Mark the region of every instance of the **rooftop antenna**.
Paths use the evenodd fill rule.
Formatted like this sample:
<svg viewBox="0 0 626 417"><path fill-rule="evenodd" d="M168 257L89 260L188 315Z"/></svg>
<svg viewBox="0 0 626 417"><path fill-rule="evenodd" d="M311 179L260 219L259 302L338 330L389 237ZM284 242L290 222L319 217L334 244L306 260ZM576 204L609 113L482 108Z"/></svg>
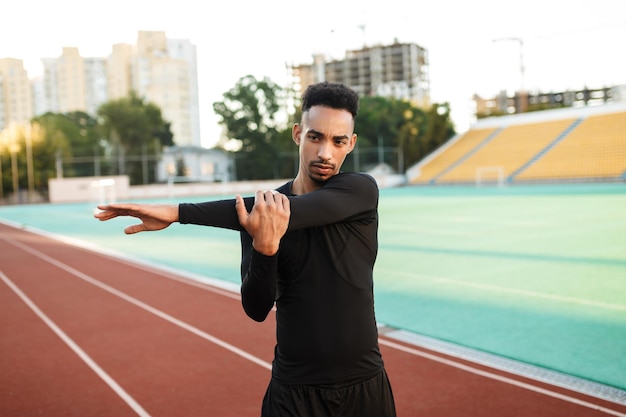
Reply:
<svg viewBox="0 0 626 417"><path fill-rule="evenodd" d="M519 56L520 66L520 78L521 76L520 84L521 82L520 88L520 92L524 92L524 87L525 89L524 82L525 75L524 58L524 43L523 39L515 37L504 37L495 39L491 40L494 42L507 41L511 41L519 43L519 48L520 52Z"/></svg>
<svg viewBox="0 0 626 417"><path fill-rule="evenodd" d="M363 40L363 47L366 47L366 36L365 38L366 24L364 23L357 26L362 32Z"/></svg>

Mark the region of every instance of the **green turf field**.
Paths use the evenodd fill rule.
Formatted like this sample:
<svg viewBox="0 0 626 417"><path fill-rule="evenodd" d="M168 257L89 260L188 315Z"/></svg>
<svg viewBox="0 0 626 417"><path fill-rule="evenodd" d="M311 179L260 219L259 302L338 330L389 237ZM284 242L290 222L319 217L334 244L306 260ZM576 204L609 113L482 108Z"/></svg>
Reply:
<svg viewBox="0 0 626 417"><path fill-rule="evenodd" d="M380 211L380 247L375 278L377 320L391 326L617 387L626 390L626 184L590 184L585 185L559 185L513 186L500 188L450 187L405 187L381 190ZM87 204L0 206L0 217L15 223L81 239L162 265L235 283L239 282L239 236L232 231L177 225L160 232L125 236L121 230L130 220L122 219L101 223L92 218L93 208ZM199 201L203 198L189 198L184 201Z"/></svg>

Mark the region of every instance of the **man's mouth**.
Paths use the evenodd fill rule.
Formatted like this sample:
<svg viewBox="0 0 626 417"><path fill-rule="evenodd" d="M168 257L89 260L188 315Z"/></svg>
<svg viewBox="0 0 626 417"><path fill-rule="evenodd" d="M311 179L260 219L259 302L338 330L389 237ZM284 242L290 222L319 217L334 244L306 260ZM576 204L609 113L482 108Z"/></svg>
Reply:
<svg viewBox="0 0 626 417"><path fill-rule="evenodd" d="M327 175L333 172L334 167L332 165L324 164L313 164L313 167L319 174L323 175Z"/></svg>

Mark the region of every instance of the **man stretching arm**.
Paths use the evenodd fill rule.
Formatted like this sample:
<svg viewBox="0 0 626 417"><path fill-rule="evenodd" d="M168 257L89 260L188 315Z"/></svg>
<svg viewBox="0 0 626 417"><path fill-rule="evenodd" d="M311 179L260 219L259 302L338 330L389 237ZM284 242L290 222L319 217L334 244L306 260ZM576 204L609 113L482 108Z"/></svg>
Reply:
<svg viewBox="0 0 626 417"><path fill-rule="evenodd" d="M240 231L242 251L242 303L245 311L253 320L262 321L276 304L277 341L271 379L262 403L262 416L318 416L395 417L394 399L379 348L373 297L373 271L378 249L378 186L368 174L339 172L344 160L355 147L357 136L353 130L358 108L358 95L344 85L325 82L309 86L302 98L302 120L292 127L292 137L299 149L299 169L295 178L274 191L256 192L254 199L238 196L234 199L174 206L114 205L98 206L103 211L95 216L104 221L124 214L140 218L142 224L126 227L126 233L162 229L174 222L227 228Z"/></svg>

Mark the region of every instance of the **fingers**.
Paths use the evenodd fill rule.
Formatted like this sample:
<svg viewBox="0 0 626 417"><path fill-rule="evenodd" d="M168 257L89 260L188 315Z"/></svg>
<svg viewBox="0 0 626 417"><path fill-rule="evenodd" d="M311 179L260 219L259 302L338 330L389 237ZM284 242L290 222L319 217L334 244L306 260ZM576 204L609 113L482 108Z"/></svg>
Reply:
<svg viewBox="0 0 626 417"><path fill-rule="evenodd" d="M263 204L265 201L265 195L266 191L258 190L255 193L255 197L254 204L255 206L259 204Z"/></svg>
<svg viewBox="0 0 626 417"><path fill-rule="evenodd" d="M270 204L279 205L282 207L289 203L288 197L274 190L257 190L255 193L254 205L266 204ZM245 209L245 214L249 214L248 213L245 206L243 197L238 194L235 196L236 202L236 207L238 215L244 214Z"/></svg>
<svg viewBox="0 0 626 417"><path fill-rule="evenodd" d="M102 221L109 220L116 217L121 216L127 216L132 215L133 209L134 211L134 206L130 204L98 204L97 207L98 211L94 212L94 217Z"/></svg>
<svg viewBox="0 0 626 417"><path fill-rule="evenodd" d="M116 211L110 210L105 208L101 208L105 206L98 206L99 211L94 212L94 217L99 220L102 221L110 220L111 219L120 216L121 214Z"/></svg>
<svg viewBox="0 0 626 417"><path fill-rule="evenodd" d="M278 197L280 200L284 209L289 213L290 213L290 202L289 198L285 195L283 194L279 194Z"/></svg>
<svg viewBox="0 0 626 417"><path fill-rule="evenodd" d="M242 195L235 195L236 203L235 201L236 210L239 222L244 228L253 227L253 223L255 224L259 222L261 216L276 214L289 217L290 213L289 205L290 203L287 196L274 190L256 190L254 197L254 203L249 213L245 205Z"/></svg>
<svg viewBox="0 0 626 417"><path fill-rule="evenodd" d="M279 248L281 239L287 230L290 216L290 202L286 195L277 192L273 190L260 190L255 193L255 202L247 218L247 224L242 224L251 236L253 240L253 247L260 253L270 256L276 254Z"/></svg>
<svg viewBox="0 0 626 417"><path fill-rule="evenodd" d="M278 207L282 208L289 205L289 200L286 195L282 194L275 190L267 190L263 191L259 190L255 194L255 205L258 203L264 203L268 205L275 205Z"/></svg>
<svg viewBox="0 0 626 417"><path fill-rule="evenodd" d="M290 201L288 197L284 194L280 193L276 191L272 191L270 197L273 202L280 211L285 211L288 215L290 212Z"/></svg>
<svg viewBox="0 0 626 417"><path fill-rule="evenodd" d="M114 204L98 204L97 207L98 209L103 210L125 211L134 209L137 205L131 204L112 203Z"/></svg>
<svg viewBox="0 0 626 417"><path fill-rule="evenodd" d="M125 234L133 234L141 232L147 230L144 224L135 224L137 225L132 225L125 228L124 231Z"/></svg>
<svg viewBox="0 0 626 417"><path fill-rule="evenodd" d="M244 225L246 222L248 214L249 214L247 210L242 196L238 194L237 194L235 198L236 198L236 202L235 206L238 217L240 224ZM255 197L255 203L256 201L256 195Z"/></svg>
<svg viewBox="0 0 626 417"><path fill-rule="evenodd" d="M287 196L281 193L274 191L271 197L274 203L279 210L288 213L290 213L290 201Z"/></svg>

